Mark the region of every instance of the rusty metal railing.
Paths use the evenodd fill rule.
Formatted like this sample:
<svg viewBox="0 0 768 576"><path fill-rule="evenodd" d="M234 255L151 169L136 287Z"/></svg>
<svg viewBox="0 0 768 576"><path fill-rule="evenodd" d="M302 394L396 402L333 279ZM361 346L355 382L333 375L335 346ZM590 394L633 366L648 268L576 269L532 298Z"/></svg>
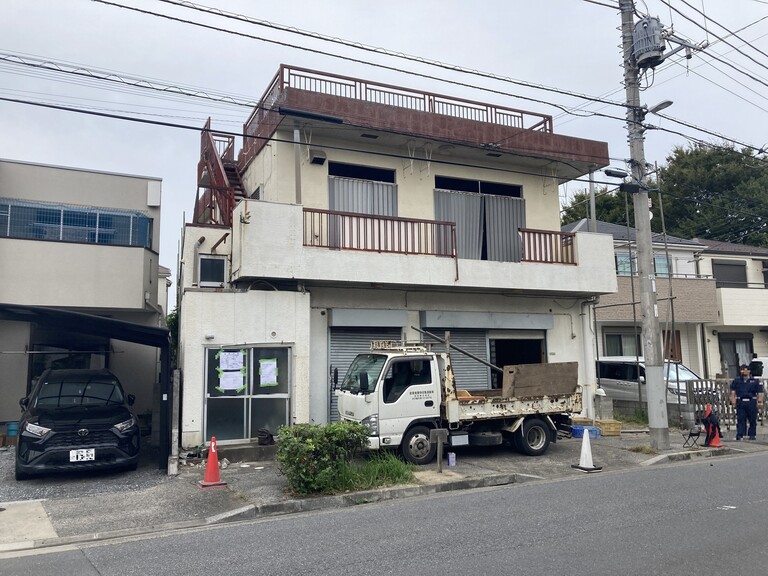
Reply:
<svg viewBox="0 0 768 576"><path fill-rule="evenodd" d="M457 280L458 272L455 223L449 222L403 218L342 212L318 209L303 208L303 245L311 247L384 253L427 255L454 259Z"/></svg>
<svg viewBox="0 0 768 576"><path fill-rule="evenodd" d="M240 162L245 163L256 154L281 118L277 111L284 91L288 88L381 104L468 120L549 133L553 133L553 121L552 116L392 85L308 69L282 65L245 124L243 130L244 137L243 148L240 154Z"/></svg>
<svg viewBox="0 0 768 576"><path fill-rule="evenodd" d="M567 233L552 231L525 229L520 230L522 245L522 262L528 262L547 263L576 265L575 242L575 233Z"/></svg>

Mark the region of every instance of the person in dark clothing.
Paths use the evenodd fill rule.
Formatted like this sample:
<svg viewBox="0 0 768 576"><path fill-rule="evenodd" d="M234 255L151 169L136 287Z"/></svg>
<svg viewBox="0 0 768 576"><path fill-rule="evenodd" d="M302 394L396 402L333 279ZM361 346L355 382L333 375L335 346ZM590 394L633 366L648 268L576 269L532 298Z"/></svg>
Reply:
<svg viewBox="0 0 768 576"><path fill-rule="evenodd" d="M720 429L719 419L716 410L708 403L705 407L704 419L701 419L705 429L706 435L704 446L708 447L711 445L715 447L720 447L719 438L722 438L722 433Z"/></svg>
<svg viewBox="0 0 768 576"><path fill-rule="evenodd" d="M740 440L747 434L750 441L755 440L757 415L759 409L762 409L763 399L763 387L757 379L751 377L749 366L743 363L740 367L740 376L734 379L730 386L730 403L735 407L737 415L737 428L736 441Z"/></svg>

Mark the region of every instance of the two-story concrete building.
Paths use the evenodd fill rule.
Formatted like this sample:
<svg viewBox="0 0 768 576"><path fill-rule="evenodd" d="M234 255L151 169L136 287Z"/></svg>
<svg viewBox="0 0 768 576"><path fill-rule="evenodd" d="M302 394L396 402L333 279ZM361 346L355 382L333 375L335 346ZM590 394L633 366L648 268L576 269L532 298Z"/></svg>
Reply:
<svg viewBox="0 0 768 576"><path fill-rule="evenodd" d="M706 326L705 333L709 363L708 370L712 377L719 375L726 378L735 378L738 374L738 365L749 362L753 355L764 357L768 355L768 249L705 239L695 239L705 247L697 261L699 273L713 277L716 284L716 318Z"/></svg>
<svg viewBox="0 0 768 576"><path fill-rule="evenodd" d="M325 423L337 417L331 386L334 373L341 379L354 354L368 350L371 339L430 340L419 331L450 335L453 344L495 365L579 361L581 382L587 390L595 382L591 299L617 290L611 236L560 232L558 186L608 164L607 143L555 134L550 116L310 70L281 66L244 128L243 149L235 156L235 138L204 129L198 173L200 188L193 222L185 226L179 270L180 364L183 372L182 445L189 446L210 440L239 441L255 438L259 429L299 422ZM456 352L453 356L455 374L461 388L482 389L500 385L489 367Z"/></svg>
<svg viewBox="0 0 768 576"><path fill-rule="evenodd" d="M0 386L3 400L0 404L0 422L19 419L18 399L26 395L31 382L46 368L111 368L136 398L136 412L144 416L157 411L159 356L157 347L86 332L85 325L58 317L55 325L48 321L59 311L74 312L147 327L163 327L170 270L158 266L161 205L161 179L0 159L0 258L4 273L0 288ZM46 308L46 314L35 315L34 308Z"/></svg>
<svg viewBox="0 0 768 576"><path fill-rule="evenodd" d="M715 282L712 276L701 269L700 262L706 246L700 241L683 239L669 235L652 234L652 243L659 322L662 333L664 358L684 363L703 377L707 377L710 353L706 327L718 318ZM637 248L634 228L596 220L597 233L610 235L613 239L615 271L617 278L617 292L600 297L595 306L597 350L599 356L643 356L641 332L641 317L639 283L637 277ZM563 226L562 230L573 232L589 229L588 221L583 219Z"/></svg>

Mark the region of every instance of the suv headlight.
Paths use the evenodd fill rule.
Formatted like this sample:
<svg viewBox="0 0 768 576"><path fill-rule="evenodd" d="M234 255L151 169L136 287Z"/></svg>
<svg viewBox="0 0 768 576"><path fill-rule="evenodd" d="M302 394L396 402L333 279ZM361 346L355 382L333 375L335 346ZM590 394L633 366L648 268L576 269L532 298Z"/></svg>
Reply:
<svg viewBox="0 0 768 576"><path fill-rule="evenodd" d="M132 427L136 425L136 418L132 417L124 422L122 422L113 426L120 432L124 432Z"/></svg>
<svg viewBox="0 0 768 576"><path fill-rule="evenodd" d="M25 430L31 434L40 437L46 436L45 435L52 430L51 429L31 423L27 422L25 426Z"/></svg>
<svg viewBox="0 0 768 576"><path fill-rule="evenodd" d="M369 436L379 436L379 425L378 414L373 414L361 420L361 424L369 428Z"/></svg>

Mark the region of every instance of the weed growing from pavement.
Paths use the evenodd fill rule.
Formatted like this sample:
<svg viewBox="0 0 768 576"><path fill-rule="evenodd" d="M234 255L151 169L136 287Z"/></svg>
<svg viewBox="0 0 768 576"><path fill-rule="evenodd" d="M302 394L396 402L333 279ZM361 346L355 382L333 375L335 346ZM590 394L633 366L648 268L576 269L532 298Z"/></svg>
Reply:
<svg viewBox="0 0 768 576"><path fill-rule="evenodd" d="M648 445L642 445L629 448L628 447L628 451L642 454L653 455L657 454L657 451Z"/></svg>

